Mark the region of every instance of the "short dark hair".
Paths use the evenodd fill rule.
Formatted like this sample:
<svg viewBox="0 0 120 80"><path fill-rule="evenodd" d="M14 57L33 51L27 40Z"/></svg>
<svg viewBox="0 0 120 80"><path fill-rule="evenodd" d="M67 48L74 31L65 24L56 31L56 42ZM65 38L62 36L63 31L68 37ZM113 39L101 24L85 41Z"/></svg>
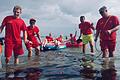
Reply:
<svg viewBox="0 0 120 80"><path fill-rule="evenodd" d="M13 12L16 10L20 9L21 12L22 10L22 8L20 6L16 5L15 7L14 5Z"/></svg>
<svg viewBox="0 0 120 80"><path fill-rule="evenodd" d="M80 16L80 18L85 18L85 16Z"/></svg>
<svg viewBox="0 0 120 80"><path fill-rule="evenodd" d="M99 10L99 12L102 12L108 9L107 8L106 6L102 6Z"/></svg>

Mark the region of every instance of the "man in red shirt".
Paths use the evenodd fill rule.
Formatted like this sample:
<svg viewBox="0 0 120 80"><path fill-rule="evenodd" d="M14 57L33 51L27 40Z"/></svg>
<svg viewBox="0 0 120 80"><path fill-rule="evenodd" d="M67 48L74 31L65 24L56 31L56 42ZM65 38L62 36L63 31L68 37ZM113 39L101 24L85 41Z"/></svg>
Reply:
<svg viewBox="0 0 120 80"><path fill-rule="evenodd" d="M74 36L71 32L70 34L70 38L67 40L68 44L77 44L76 35L77 35L77 31L76 30Z"/></svg>
<svg viewBox="0 0 120 80"><path fill-rule="evenodd" d="M47 37L48 42L53 42L54 41L51 33L49 33L48 39Z"/></svg>
<svg viewBox="0 0 120 80"><path fill-rule="evenodd" d="M16 64L20 63L19 62L18 56L23 54L22 41L20 34L22 30L23 32L24 43L25 42L27 42L27 35L25 29L26 31L26 26L24 22L20 17L20 15L22 11L21 7L19 6L14 6L13 11L14 14L9 16L6 16L4 19L0 28L0 32L2 32L5 27L5 50L6 64L8 64L8 62L9 62L12 55L12 50L14 53L14 59L15 57L14 63Z"/></svg>
<svg viewBox="0 0 120 80"><path fill-rule="evenodd" d="M27 27L27 37L28 35L27 39L30 41L27 43L26 42L26 46L28 50L28 57L31 57L32 55L32 48L35 48L35 54L38 55L39 55L40 50L40 46L39 48L41 41L39 33L39 29L35 24L36 20L32 18L31 18L29 22L30 24L31 25ZM38 38L38 40L36 39ZM39 42L37 41L39 40ZM35 37L35 35L36 35L36 36ZM36 37L37 35L37 38Z"/></svg>
<svg viewBox="0 0 120 80"><path fill-rule="evenodd" d="M61 35L57 38L55 39L61 43L63 43L63 36Z"/></svg>
<svg viewBox="0 0 120 80"><path fill-rule="evenodd" d="M61 35L55 39L54 42L56 46L58 46L64 43L63 38L63 36Z"/></svg>
<svg viewBox="0 0 120 80"><path fill-rule="evenodd" d="M102 18L99 19L96 26L96 35L95 40L96 42L99 35L100 33L100 43L101 49L103 53L103 56L101 57L107 57L107 55L110 57L114 57L114 54L113 54L115 50L116 42L116 32L119 28L118 24L119 26L119 21L117 17L112 15L109 15L107 9L108 8L104 6L99 9L99 13L101 14ZM108 53L110 54L107 54Z"/></svg>
<svg viewBox="0 0 120 80"><path fill-rule="evenodd" d="M85 16L81 16L80 19L81 23L79 24L80 34L80 38L82 34L83 49L83 53L85 53L86 48L86 44L89 42L91 50L91 54L94 54L94 47L93 49L94 43L93 34L92 30L94 30L93 24L89 23L91 22L85 21Z"/></svg>
<svg viewBox="0 0 120 80"><path fill-rule="evenodd" d="M77 31L76 30L74 37L72 33L70 33L70 40L69 38L70 44L77 44L76 35L77 35Z"/></svg>

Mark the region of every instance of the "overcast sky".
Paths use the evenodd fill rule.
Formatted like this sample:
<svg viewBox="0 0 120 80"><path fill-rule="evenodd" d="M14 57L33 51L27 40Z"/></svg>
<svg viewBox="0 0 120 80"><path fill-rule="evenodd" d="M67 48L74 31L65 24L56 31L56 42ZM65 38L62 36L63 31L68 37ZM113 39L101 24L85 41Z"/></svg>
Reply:
<svg viewBox="0 0 120 80"><path fill-rule="evenodd" d="M64 34L68 35L70 33L74 33L76 29L78 31L78 35L79 35L79 31L78 27L79 21L79 17L82 15L86 16L86 20L93 22L95 27L97 21L101 16L99 15L98 10L101 6L105 6L104 5L108 7L110 14L113 14L118 16L119 18L120 16L120 4L119 0L0 0L0 22L2 22L2 21L5 16L13 14L12 11L14 5L20 5L23 9L22 15L21 16L25 21L27 25L29 25L28 22L30 18L35 18L37 21L36 25L38 25L40 29L42 35L46 35L50 32L51 32L55 35Z"/></svg>

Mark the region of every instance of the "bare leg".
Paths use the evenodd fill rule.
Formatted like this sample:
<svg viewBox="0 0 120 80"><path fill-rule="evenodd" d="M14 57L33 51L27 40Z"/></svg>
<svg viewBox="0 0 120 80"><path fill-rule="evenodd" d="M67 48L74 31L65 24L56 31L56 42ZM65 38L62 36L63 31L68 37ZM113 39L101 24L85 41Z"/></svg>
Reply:
<svg viewBox="0 0 120 80"><path fill-rule="evenodd" d="M6 57L5 61L7 65L9 62L11 57Z"/></svg>
<svg viewBox="0 0 120 80"><path fill-rule="evenodd" d="M109 57L114 57L114 51L109 50Z"/></svg>
<svg viewBox="0 0 120 80"><path fill-rule="evenodd" d="M35 55L39 55L40 54L40 50L38 46L36 49L35 47Z"/></svg>
<svg viewBox="0 0 120 80"><path fill-rule="evenodd" d="M18 55L14 55L15 61L14 59L14 64L19 64L19 60Z"/></svg>
<svg viewBox="0 0 120 80"><path fill-rule="evenodd" d="M32 48L31 46L28 50L28 57L31 57L32 55Z"/></svg>
<svg viewBox="0 0 120 80"><path fill-rule="evenodd" d="M83 44L83 52L85 55L86 45L86 44Z"/></svg>
<svg viewBox="0 0 120 80"><path fill-rule="evenodd" d="M102 56L103 58L107 58L108 53L108 49L104 49L106 50L102 50L103 54Z"/></svg>
<svg viewBox="0 0 120 80"><path fill-rule="evenodd" d="M90 44L91 52L94 53L94 47L93 49L94 43L90 41L89 44Z"/></svg>

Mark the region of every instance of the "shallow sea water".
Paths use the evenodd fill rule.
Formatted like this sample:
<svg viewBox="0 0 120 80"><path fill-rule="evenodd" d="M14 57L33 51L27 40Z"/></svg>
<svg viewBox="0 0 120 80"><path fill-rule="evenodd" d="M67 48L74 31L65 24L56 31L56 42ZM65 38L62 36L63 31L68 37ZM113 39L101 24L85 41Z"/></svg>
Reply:
<svg viewBox="0 0 120 80"><path fill-rule="evenodd" d="M98 53L98 51L94 52L96 53L94 58L95 58L94 62L94 66L93 69L85 69L81 66L81 59L82 59L84 55L81 52L80 48L69 48L53 51L51 51L41 52L39 56L35 56L34 53L34 49L33 51L33 55L29 60L27 57L27 51L25 48L25 53L24 55L19 57L20 59L20 64L16 65L13 64L13 57L11 58L10 63L10 64L6 66L5 63L4 58L4 54L2 54L1 58L0 56L1 61L0 68L0 80L120 80L120 57L119 59L120 53L119 55L120 51L120 41L118 38L117 43L118 41L116 48L115 54L115 58L113 59L112 57L111 59L107 58L103 61L102 57L101 59L101 55L98 57L97 57L100 53L100 51ZM87 49L86 51L88 55L90 51L89 48L89 44ZM98 50L100 50L98 43L97 42L97 46ZM4 53L4 51L2 52ZM4 46L3 47L4 49Z"/></svg>

